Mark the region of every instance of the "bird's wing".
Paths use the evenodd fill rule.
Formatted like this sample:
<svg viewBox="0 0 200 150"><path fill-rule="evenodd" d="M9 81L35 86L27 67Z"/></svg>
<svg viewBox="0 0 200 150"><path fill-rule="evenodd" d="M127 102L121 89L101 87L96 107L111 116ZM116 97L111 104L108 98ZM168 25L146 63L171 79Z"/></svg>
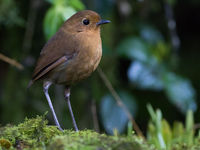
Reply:
<svg viewBox="0 0 200 150"><path fill-rule="evenodd" d="M54 68L67 61L69 59L65 56L62 56L62 57L57 60L56 60L53 62L49 64L42 69L36 74L35 75L34 77L33 75L33 79L31 79L35 81L39 79L44 75Z"/></svg>
<svg viewBox="0 0 200 150"><path fill-rule="evenodd" d="M38 60L33 74L32 81L31 81L32 83L37 80L41 78L44 75L53 69L57 66L73 57L77 52L76 43L75 37L72 36L65 33L64 31L60 30L46 43L46 44L43 48L40 54L40 56Z"/></svg>

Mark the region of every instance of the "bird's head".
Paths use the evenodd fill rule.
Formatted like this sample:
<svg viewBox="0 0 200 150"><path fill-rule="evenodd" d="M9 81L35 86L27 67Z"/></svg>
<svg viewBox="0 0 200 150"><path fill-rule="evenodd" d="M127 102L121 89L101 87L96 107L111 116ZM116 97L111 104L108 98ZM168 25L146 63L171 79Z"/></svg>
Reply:
<svg viewBox="0 0 200 150"><path fill-rule="evenodd" d="M69 31L72 32L83 32L94 31L98 31L101 25L104 24L111 22L109 20L105 20L101 19L100 15L97 13L93 11L89 10L83 10L78 12L72 16L64 23L63 27Z"/></svg>

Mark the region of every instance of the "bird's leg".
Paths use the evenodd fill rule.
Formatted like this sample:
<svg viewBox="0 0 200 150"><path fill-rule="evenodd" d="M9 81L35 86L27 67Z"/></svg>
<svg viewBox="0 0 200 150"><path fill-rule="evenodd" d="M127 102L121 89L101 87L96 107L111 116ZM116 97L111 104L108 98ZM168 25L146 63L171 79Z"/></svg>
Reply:
<svg viewBox="0 0 200 150"><path fill-rule="evenodd" d="M67 87L65 91L65 97L67 101L69 110L70 112L73 123L75 130L77 133L79 131L75 120L71 106L70 99L70 88Z"/></svg>
<svg viewBox="0 0 200 150"><path fill-rule="evenodd" d="M57 117L52 104L48 91L48 90L52 83L48 81L46 81L45 83L44 81L43 87L44 93L48 102L50 108L53 115L54 120L56 125L59 129L59 130L63 131L63 130L60 125L58 121Z"/></svg>

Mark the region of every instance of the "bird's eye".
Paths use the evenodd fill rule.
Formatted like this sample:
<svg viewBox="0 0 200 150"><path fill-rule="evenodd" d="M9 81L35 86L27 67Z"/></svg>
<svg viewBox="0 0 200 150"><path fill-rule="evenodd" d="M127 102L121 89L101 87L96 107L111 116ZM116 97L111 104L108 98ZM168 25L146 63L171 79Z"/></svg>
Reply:
<svg viewBox="0 0 200 150"><path fill-rule="evenodd" d="M83 22L84 25L87 25L91 22L87 19L84 19Z"/></svg>

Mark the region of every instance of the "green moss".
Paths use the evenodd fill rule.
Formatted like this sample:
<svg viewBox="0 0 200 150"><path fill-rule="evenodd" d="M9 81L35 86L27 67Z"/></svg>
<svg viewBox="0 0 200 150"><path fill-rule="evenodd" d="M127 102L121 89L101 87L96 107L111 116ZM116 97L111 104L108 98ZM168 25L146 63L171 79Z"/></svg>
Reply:
<svg viewBox="0 0 200 150"><path fill-rule="evenodd" d="M56 126L51 126L47 125L47 121L44 116L38 116L35 118L27 119L22 123L16 126L7 125L7 126L0 128L0 150L3 149L48 149L53 150L57 149L62 150L149 150L153 150L152 146L151 146L146 143L141 139L135 135L127 136L109 136L104 134L100 134L90 130L85 130L77 132L70 130L66 130L63 132L59 131Z"/></svg>
<svg viewBox="0 0 200 150"><path fill-rule="evenodd" d="M58 127L52 126L48 126L47 123L48 123L44 118L44 116L40 117L41 116L37 116L37 117L32 119L28 119L26 118L24 122L16 126L7 125L6 127L2 127L0 130L0 139L3 140L8 140L12 145L12 147L15 147L22 146L22 148L34 148L43 146L49 143L54 136L58 135L62 135L63 133L56 128Z"/></svg>
<svg viewBox="0 0 200 150"><path fill-rule="evenodd" d="M133 135L128 137L122 136L108 136L104 134L99 134L93 131L87 130L86 130L78 132L70 131L65 132L64 135L55 137L52 142L49 146L48 148L53 149L66 149L75 150L79 149L84 150L110 150L147 150L145 149L151 150L150 146L146 144L145 143L143 140Z"/></svg>
<svg viewBox="0 0 200 150"><path fill-rule="evenodd" d="M85 130L78 132L71 130L64 130L64 132L59 131L56 126L49 126L47 120L45 120L45 115L43 116L38 116L35 118L30 119L26 119L23 123L15 126L9 125L0 128L0 150L7 150L5 149L14 150L27 150L31 149L42 150L46 149L49 150L155 150L153 144L149 144L142 139L131 133L127 136L124 136L116 134L113 136L109 136L105 134L100 134L90 130ZM195 150L200 149L200 136L196 136L192 145L185 142L176 141L176 139L172 144L171 149L166 150Z"/></svg>
<svg viewBox="0 0 200 150"><path fill-rule="evenodd" d="M10 141L9 141L5 139L0 139L0 146L1 144L2 148L8 149L12 146L11 145Z"/></svg>

